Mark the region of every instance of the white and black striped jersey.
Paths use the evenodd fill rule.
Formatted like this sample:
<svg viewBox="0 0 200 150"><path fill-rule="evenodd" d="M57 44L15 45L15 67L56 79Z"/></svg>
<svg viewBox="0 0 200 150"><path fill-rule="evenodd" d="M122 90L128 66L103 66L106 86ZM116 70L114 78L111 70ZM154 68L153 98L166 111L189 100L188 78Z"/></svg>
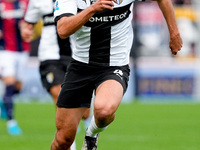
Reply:
<svg viewBox="0 0 200 150"><path fill-rule="evenodd" d="M106 10L99 12L97 12L94 16L90 18L88 22L83 26L75 34L71 35L73 55L72 56L74 59L85 63L109 66L118 66L127 65L129 62L129 57L130 51L132 44L133 38L133 34L131 22L132 18L133 0L118 0L118 2L114 4L114 10ZM55 22L61 18L61 17L66 16L74 15L90 6L96 0L57 0L55 10L54 12Z"/></svg>
<svg viewBox="0 0 200 150"><path fill-rule="evenodd" d="M40 61L51 60L56 60L60 59L64 56L71 56L71 49L69 41L69 38L65 39L66 40L61 40L58 35L56 31L56 28L53 17L54 5L55 7L53 0L29 0L28 8L25 15L25 20L26 22L35 24L36 23L41 19L43 20L43 25L41 37L39 46L38 57Z"/></svg>

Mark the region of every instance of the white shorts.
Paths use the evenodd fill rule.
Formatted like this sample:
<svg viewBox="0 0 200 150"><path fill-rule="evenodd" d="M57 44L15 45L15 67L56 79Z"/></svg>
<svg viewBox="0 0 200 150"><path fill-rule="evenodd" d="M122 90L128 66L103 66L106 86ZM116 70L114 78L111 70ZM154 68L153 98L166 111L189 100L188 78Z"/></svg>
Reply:
<svg viewBox="0 0 200 150"><path fill-rule="evenodd" d="M26 52L20 52L4 51L0 51L0 76L5 77L12 76L16 78L16 80L21 81L23 81L24 75L24 71L27 64L28 58L29 58L29 54Z"/></svg>

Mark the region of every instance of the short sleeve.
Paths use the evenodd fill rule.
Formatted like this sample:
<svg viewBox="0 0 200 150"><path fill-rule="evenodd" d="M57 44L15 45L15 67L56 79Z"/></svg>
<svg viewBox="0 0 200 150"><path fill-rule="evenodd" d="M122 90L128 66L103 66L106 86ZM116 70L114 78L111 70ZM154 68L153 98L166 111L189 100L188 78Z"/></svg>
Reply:
<svg viewBox="0 0 200 150"><path fill-rule="evenodd" d="M77 0L56 0L54 12L54 17L55 21L56 21L63 16L68 16L77 14Z"/></svg>
<svg viewBox="0 0 200 150"><path fill-rule="evenodd" d="M36 23L40 20L41 16L40 6L42 5L39 5L38 0L29 0L28 8L27 8L25 16L25 21L31 23Z"/></svg>

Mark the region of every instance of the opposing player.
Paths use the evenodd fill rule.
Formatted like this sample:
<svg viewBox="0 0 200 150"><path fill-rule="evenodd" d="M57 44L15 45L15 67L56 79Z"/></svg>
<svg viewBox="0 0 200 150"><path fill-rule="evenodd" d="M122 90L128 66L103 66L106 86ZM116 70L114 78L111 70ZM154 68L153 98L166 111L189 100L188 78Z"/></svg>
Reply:
<svg viewBox="0 0 200 150"><path fill-rule="evenodd" d="M28 3L28 0L0 0L0 72L2 80L5 85L5 93L3 97L3 103L2 107L5 111L4 116L7 120L7 129L10 135L20 135L22 132L15 118L14 113L14 95L20 92L25 74L24 69L26 65L27 61L29 57L30 47L30 43L23 41L20 34L21 28L24 22L23 19Z"/></svg>
<svg viewBox="0 0 200 150"><path fill-rule="evenodd" d="M51 95L54 100L55 104L57 102L57 98L61 88L61 84L63 81L67 68L68 64L71 59L71 45L69 39L70 38L61 39L58 35L56 31L56 28L53 17L54 4L54 0L29 0L29 3L27 11L26 10L25 21L26 21L22 31L22 37L27 41L31 41L34 30L34 25L41 19L42 19L43 25L41 37L39 47L38 57L40 61L40 72L42 84ZM89 119L90 121L89 112L89 108L84 115L83 118L86 123ZM75 149L75 142L72 146L73 150Z"/></svg>
<svg viewBox="0 0 200 150"><path fill-rule="evenodd" d="M121 102L123 95L127 88L129 76L129 55L133 39L131 22L132 18L132 14L133 0L123 0L119 1L113 0L57 0L55 11L55 21L57 24L58 33L61 38L65 38L71 36L72 41L73 59L69 65L68 71L65 77L58 99L57 106L56 121L57 129L56 134L51 146L51 150L68 150L74 139L79 122L85 112L90 105L93 90L95 90L94 111L94 115L86 132L85 139L82 150L96 150L99 133L106 129L110 123L114 120L116 111ZM156 0L167 22L170 34L170 41L169 45L172 53L175 54L182 48L182 42L176 23L173 8L170 0Z"/></svg>

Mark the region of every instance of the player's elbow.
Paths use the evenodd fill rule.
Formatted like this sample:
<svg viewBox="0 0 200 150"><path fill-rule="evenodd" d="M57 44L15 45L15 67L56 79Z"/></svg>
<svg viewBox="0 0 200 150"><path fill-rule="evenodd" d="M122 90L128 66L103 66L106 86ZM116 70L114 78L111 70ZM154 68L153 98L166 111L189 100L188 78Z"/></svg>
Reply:
<svg viewBox="0 0 200 150"><path fill-rule="evenodd" d="M57 25L57 30L58 34L62 40L63 39L64 39L68 37L69 35L70 37L70 34L67 26L66 25L65 19L66 20L65 18L60 18L62 19L58 20Z"/></svg>
<svg viewBox="0 0 200 150"><path fill-rule="evenodd" d="M63 30L58 28L57 31L60 38L63 39L67 38L69 35Z"/></svg>
<svg viewBox="0 0 200 150"><path fill-rule="evenodd" d="M61 32L58 32L59 37L62 39L64 39L68 37L69 36L67 36Z"/></svg>

